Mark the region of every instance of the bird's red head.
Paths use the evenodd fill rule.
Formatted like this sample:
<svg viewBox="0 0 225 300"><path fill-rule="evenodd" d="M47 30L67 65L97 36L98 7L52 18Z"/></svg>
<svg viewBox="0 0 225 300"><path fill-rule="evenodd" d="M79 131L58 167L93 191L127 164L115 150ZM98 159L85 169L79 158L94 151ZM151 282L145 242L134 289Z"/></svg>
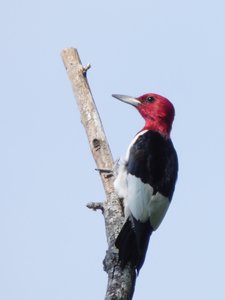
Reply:
<svg viewBox="0 0 225 300"><path fill-rule="evenodd" d="M124 102L135 106L144 119L146 124L142 130L151 130L156 131L160 133L165 137L169 137L175 113L174 107L170 101L164 97L153 93L149 93L141 96L137 98L134 98L129 96L117 95L112 96Z"/></svg>

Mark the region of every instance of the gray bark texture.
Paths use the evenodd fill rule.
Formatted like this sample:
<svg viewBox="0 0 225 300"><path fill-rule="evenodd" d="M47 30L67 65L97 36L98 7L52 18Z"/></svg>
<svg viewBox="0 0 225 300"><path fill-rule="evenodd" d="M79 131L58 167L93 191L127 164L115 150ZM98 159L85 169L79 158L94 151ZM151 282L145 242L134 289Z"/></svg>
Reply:
<svg viewBox="0 0 225 300"><path fill-rule="evenodd" d="M85 129L92 154L97 166L102 181L106 196L106 200L102 203L89 203L86 207L96 210L102 210L105 221L105 225L108 248L103 262L104 268L108 275L108 283L106 293L105 300L131 300L133 295L136 278L136 273L134 268L128 264L123 270L121 269L118 258L118 251L115 247L115 240L122 226L124 220L123 209L120 200L114 190L113 182L114 180L114 175L103 171L106 170L113 170L114 166L113 158L111 153L98 111L91 93L87 79L87 70L91 66L83 67L82 65L77 50L73 48L68 48L63 50L61 54L75 97L81 117L81 121Z"/></svg>

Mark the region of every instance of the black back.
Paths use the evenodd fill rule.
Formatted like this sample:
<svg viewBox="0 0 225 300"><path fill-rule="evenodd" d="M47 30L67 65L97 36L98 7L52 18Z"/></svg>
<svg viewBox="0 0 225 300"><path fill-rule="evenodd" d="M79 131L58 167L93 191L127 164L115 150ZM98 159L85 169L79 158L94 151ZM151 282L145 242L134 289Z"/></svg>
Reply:
<svg viewBox="0 0 225 300"><path fill-rule="evenodd" d="M178 167L178 162L177 155L172 142L171 139L167 139L157 132L152 131L148 131L140 136L130 149L130 153L128 161L128 172L133 175L141 179L143 183L149 183L153 188L154 193L159 192L170 199L171 201L174 190L177 177Z"/></svg>

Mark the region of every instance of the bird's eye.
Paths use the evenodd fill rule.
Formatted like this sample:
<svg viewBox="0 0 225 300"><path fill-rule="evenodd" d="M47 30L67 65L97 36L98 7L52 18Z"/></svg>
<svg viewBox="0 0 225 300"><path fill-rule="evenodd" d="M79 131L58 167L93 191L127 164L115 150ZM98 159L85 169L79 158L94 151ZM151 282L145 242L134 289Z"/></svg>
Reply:
<svg viewBox="0 0 225 300"><path fill-rule="evenodd" d="M149 103L155 102L153 101L155 100L154 97L150 96L149 96L146 98L146 102Z"/></svg>

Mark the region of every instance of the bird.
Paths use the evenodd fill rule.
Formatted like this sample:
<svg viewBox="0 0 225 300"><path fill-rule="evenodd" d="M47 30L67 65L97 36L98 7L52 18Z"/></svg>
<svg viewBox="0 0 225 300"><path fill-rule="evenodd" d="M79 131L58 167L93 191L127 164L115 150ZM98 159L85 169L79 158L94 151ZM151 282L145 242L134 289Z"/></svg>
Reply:
<svg viewBox="0 0 225 300"><path fill-rule="evenodd" d="M175 114L175 110L173 104L166 98L160 95L152 93L147 93L137 98L113 93L113 97L123 102L134 106L144 119L145 125L135 136L128 148L125 157L120 160L117 175L114 182L114 187L120 199L123 199L124 217L124 223L115 242L119 255L119 260L123 269L129 263L133 266L138 274L145 260L147 250L151 234L159 227L164 217L171 202L174 191L178 173L178 159L176 151L171 140L170 135Z"/></svg>

